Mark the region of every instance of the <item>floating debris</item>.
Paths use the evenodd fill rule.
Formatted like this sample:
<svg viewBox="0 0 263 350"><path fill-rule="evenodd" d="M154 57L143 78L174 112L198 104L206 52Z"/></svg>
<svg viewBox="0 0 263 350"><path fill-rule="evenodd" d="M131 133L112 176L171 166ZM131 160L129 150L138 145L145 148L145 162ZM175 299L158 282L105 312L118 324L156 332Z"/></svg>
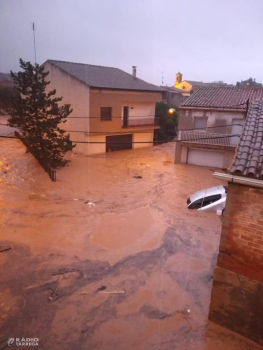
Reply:
<svg viewBox="0 0 263 350"><path fill-rule="evenodd" d="M11 249L11 246L3 245L2 247L0 244L0 252L2 252L7 251Z"/></svg>
<svg viewBox="0 0 263 350"><path fill-rule="evenodd" d="M59 277L56 288L55 289L48 298L49 301L54 301L58 295L57 292L60 285L64 277L64 275L63 275Z"/></svg>
<svg viewBox="0 0 263 350"><path fill-rule="evenodd" d="M106 287L108 286L103 286L105 285L102 286L97 289L97 293L98 291L102 291L108 288Z"/></svg>
<svg viewBox="0 0 263 350"><path fill-rule="evenodd" d="M109 281L105 280L103 284L104 285L98 285L98 283L93 283L89 286L87 287L89 288L81 292L82 295L86 295L88 294L93 295L97 293L104 294L125 294L125 291L124 291L111 283Z"/></svg>
<svg viewBox="0 0 263 350"><path fill-rule="evenodd" d="M134 178L138 179L142 179L143 177L140 175L134 175Z"/></svg>
<svg viewBox="0 0 263 350"><path fill-rule="evenodd" d="M86 204L90 207L94 207L95 205L92 201L88 200L89 201L83 202Z"/></svg>

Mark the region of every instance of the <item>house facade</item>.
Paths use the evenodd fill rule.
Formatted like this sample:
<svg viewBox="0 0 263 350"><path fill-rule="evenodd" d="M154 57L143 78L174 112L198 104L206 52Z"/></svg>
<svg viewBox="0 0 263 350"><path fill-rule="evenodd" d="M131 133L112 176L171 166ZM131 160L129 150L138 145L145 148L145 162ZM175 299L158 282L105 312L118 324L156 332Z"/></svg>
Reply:
<svg viewBox="0 0 263 350"><path fill-rule="evenodd" d="M222 218L222 230L218 258L213 277L212 293L209 314L209 319L218 324L242 335L263 346L263 324L262 320L263 312L263 222L262 218L263 208L263 163L262 159L263 151L263 100L250 102L244 126L234 160L227 173L214 173L214 177L228 182L226 205L224 214Z"/></svg>
<svg viewBox="0 0 263 350"><path fill-rule="evenodd" d="M175 154L175 163L179 163L222 168L228 168L233 160L236 148L239 142L239 136L242 132L248 105L248 100L263 97L263 89L247 87L243 88L231 87L204 87L199 89L194 93L181 105L180 109L178 129L178 137Z"/></svg>
<svg viewBox="0 0 263 350"><path fill-rule="evenodd" d="M51 83L48 85L49 89L56 89L58 96L63 96L62 104L68 103L72 105L73 111L67 119L67 123L63 124L63 128L70 133L71 140L76 142L75 152L90 155L103 153L110 151L125 149L134 149L142 147L148 147L153 144L153 140L154 130L159 127L154 124L155 114L155 103L162 100L162 93L161 89L136 77L136 68L133 66L133 74L129 74L117 68L106 67L59 61L49 60L44 63L45 70L49 71L48 79Z"/></svg>

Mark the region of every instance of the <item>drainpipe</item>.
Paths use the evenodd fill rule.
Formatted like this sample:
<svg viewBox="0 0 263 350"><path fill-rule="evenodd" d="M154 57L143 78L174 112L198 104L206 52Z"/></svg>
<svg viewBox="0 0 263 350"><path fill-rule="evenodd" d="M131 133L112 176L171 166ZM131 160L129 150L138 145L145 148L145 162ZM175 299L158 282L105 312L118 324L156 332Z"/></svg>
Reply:
<svg viewBox="0 0 263 350"><path fill-rule="evenodd" d="M216 172L213 174L213 178L214 178L227 181L230 183L235 183L259 188L263 188L263 181L244 177L227 174Z"/></svg>

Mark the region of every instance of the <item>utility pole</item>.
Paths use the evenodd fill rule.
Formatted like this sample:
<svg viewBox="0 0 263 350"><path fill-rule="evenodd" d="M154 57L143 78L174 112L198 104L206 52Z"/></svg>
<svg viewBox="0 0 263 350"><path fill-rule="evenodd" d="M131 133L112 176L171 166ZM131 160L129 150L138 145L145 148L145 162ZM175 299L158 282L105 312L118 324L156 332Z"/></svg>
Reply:
<svg viewBox="0 0 263 350"><path fill-rule="evenodd" d="M33 22L32 24L33 35L34 41L34 49L35 63L36 65L36 50L35 35L35 26Z"/></svg>

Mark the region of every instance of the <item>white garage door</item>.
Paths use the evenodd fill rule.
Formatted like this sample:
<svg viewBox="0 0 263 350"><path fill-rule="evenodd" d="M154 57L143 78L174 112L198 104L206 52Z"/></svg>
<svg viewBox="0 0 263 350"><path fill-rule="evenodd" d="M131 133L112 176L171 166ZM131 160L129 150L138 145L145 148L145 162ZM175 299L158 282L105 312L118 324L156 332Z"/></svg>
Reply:
<svg viewBox="0 0 263 350"><path fill-rule="evenodd" d="M187 163L190 164L204 166L216 167L221 168L223 167L223 153L219 152L202 150L193 149L189 149L188 152Z"/></svg>

